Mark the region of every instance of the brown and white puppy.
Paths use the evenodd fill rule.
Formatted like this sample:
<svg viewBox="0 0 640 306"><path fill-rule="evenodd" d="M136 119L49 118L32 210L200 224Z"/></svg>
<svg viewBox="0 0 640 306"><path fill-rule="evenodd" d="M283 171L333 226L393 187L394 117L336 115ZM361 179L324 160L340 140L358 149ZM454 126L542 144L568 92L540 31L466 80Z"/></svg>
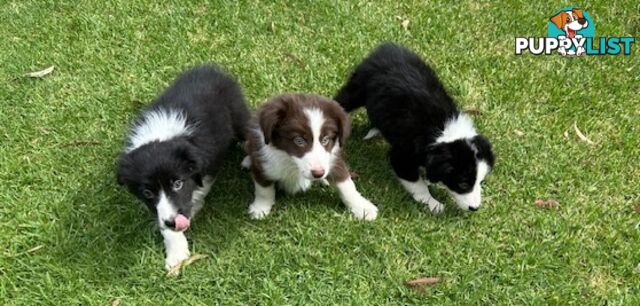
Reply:
<svg viewBox="0 0 640 306"><path fill-rule="evenodd" d="M261 219L267 216L275 203L275 185L290 193L306 191L314 181L329 182L336 187L343 202L357 219L374 220L377 216L378 208L358 192L345 162L341 157L341 150L350 134L350 123L348 115L337 102L320 96L307 94L285 94L273 98L262 106L257 115L257 122L248 132L247 138L248 142L247 147L248 155L243 162L243 166L250 168L254 180L255 190L255 198L249 209L250 216L255 219Z"/></svg>

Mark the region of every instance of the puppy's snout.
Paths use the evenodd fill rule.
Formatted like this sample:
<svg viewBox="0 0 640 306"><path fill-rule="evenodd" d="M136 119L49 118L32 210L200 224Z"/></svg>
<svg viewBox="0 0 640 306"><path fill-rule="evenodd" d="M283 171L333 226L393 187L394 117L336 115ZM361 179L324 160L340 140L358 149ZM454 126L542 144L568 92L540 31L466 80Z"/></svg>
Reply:
<svg viewBox="0 0 640 306"><path fill-rule="evenodd" d="M166 218L163 222L164 224L167 228L172 229L176 231L183 231L189 228L190 224L190 220L188 218L181 214L177 214L172 220L166 220Z"/></svg>
<svg viewBox="0 0 640 306"><path fill-rule="evenodd" d="M311 174L312 174L314 178L322 178L324 176L325 172L325 170L324 169L319 167L320 168L315 168L311 169Z"/></svg>
<svg viewBox="0 0 640 306"><path fill-rule="evenodd" d="M474 212L480 209L478 208L480 207L474 207L470 206L469 205L468 210Z"/></svg>
<svg viewBox="0 0 640 306"><path fill-rule="evenodd" d="M583 25L587 22L586 18L580 18L579 20L578 18L578 23L582 25Z"/></svg>
<svg viewBox="0 0 640 306"><path fill-rule="evenodd" d="M175 228L175 221L173 220L164 220L164 224L169 228Z"/></svg>

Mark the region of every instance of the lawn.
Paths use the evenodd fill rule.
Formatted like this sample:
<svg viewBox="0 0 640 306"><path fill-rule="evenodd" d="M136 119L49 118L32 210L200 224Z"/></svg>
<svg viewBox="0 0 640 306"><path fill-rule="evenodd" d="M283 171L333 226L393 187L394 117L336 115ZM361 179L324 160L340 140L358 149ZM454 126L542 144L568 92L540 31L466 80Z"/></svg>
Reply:
<svg viewBox="0 0 640 306"><path fill-rule="evenodd" d="M476 304L640 304L640 62L635 44L631 56L574 57L514 55L515 36L546 36L548 17L559 8L580 3L532 1L499 5L486 1L386 1L373 4L365 1L292 1L288 3L176 1L5 1L0 2L0 139L0 246L0 304L106 305L111 304L327 305ZM235 148L188 236L193 253L209 255L185 268L179 277L165 277L162 239L144 207L115 182L115 161L131 119L184 69L201 62L218 62L237 76L253 109L271 96L284 92L309 92L332 96L345 80L350 69L381 41L394 41L410 47L431 63L461 107L479 110L474 116L478 129L492 140L497 157L496 168L486 180L482 210L472 214L458 211L442 189L433 193L448 204L445 215L434 217L412 200L396 181L386 159L386 144L381 140L361 141L368 128L365 112L354 113L354 135L346 149L348 162L359 175L355 185L380 208L380 218L373 222L354 221L333 190L319 185L304 195L279 196L274 213L263 221L251 221L245 213L254 191L249 175L240 169L241 149ZM627 36L640 34L640 3L629 1L588 1L586 8L597 24L596 36ZM423 276L440 276L441 282L418 291L404 286L404 281ZM54 65L54 72L40 79L26 78L23 74ZM558 209L536 207L536 199L557 199ZM590 144L578 137L573 123L595 144Z"/></svg>

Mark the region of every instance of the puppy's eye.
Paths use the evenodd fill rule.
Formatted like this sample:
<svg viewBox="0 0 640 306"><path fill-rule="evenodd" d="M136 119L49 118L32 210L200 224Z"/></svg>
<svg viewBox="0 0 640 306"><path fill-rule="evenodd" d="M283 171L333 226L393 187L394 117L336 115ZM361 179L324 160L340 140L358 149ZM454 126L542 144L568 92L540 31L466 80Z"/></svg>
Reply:
<svg viewBox="0 0 640 306"><path fill-rule="evenodd" d="M180 191L178 190L182 189L184 182L181 180L175 180L172 185L172 189L175 191Z"/></svg>
<svg viewBox="0 0 640 306"><path fill-rule="evenodd" d="M293 140L294 144L295 144L299 147L304 147L307 143L305 139L300 136L295 136Z"/></svg>
<svg viewBox="0 0 640 306"><path fill-rule="evenodd" d="M143 196L148 199L150 199L154 198L155 194L149 189L144 189L142 192Z"/></svg>
<svg viewBox="0 0 640 306"><path fill-rule="evenodd" d="M321 143L324 146L328 145L331 141L332 139L328 136L326 136L322 138Z"/></svg>

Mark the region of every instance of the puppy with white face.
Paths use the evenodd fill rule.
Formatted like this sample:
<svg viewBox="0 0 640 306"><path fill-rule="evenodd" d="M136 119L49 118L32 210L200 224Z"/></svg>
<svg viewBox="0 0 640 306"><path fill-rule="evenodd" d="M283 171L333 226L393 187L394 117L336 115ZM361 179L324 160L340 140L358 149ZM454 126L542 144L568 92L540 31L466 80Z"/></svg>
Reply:
<svg viewBox="0 0 640 306"><path fill-rule="evenodd" d="M257 115L257 125L250 129L247 136L248 143L247 148L249 154L242 165L250 168L254 180L255 190L255 199L249 208L249 215L255 219L261 219L267 216L275 203L275 185L290 193L305 191L316 181L329 182L337 188L343 202L357 219L374 220L377 216L377 207L358 192L351 178L345 162L341 157L341 150L350 134L350 123L347 115L337 103L326 98L314 95L300 94L285 94L272 99L262 106Z"/></svg>
<svg viewBox="0 0 640 306"><path fill-rule="evenodd" d="M118 161L117 181L143 202L155 216L156 221L164 240L166 253L165 268L170 269L189 257L190 253L188 243L184 233L191 225L191 221L204 204L204 200L211 188L228 149L235 140L243 139L250 116L240 86L217 66L209 65L192 69L184 73L162 94L153 103L143 110L135 121L127 138L127 144Z"/></svg>
<svg viewBox="0 0 640 306"><path fill-rule="evenodd" d="M338 92L335 99L349 112L362 106L366 108L373 130L364 138L369 138L379 133L386 139L390 146L389 155L390 164L402 185L418 202L423 203L434 213L441 213L445 206L430 195L429 184L439 184L445 186L459 208L465 211L477 211L481 205L481 184L494 165L494 157L490 142L476 132L471 119L465 114L460 112L454 100L450 97L432 69L417 55L408 49L394 44L386 43L377 48L355 68L346 83ZM426 173L423 177L421 169Z"/></svg>

